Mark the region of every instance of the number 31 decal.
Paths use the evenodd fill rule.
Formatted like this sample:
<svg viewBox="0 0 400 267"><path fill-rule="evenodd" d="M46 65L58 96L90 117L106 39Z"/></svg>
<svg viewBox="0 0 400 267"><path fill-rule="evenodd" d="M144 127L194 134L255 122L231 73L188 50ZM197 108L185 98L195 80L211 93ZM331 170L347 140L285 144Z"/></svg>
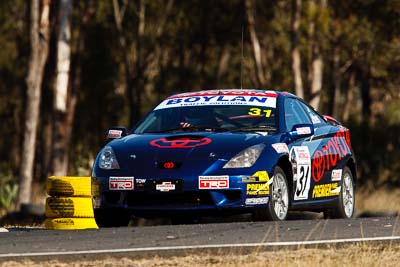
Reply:
<svg viewBox="0 0 400 267"><path fill-rule="evenodd" d="M263 110L259 108L250 108L248 114L248 115L253 116L264 116L265 113L265 117L269 118L271 115L271 110Z"/></svg>
<svg viewBox="0 0 400 267"><path fill-rule="evenodd" d="M296 190L294 196L294 200L303 200L308 199L308 195L310 187L311 171L311 162L309 150L307 146L296 146L291 149L290 154L290 159L294 158L295 162L295 167L294 180L296 184Z"/></svg>

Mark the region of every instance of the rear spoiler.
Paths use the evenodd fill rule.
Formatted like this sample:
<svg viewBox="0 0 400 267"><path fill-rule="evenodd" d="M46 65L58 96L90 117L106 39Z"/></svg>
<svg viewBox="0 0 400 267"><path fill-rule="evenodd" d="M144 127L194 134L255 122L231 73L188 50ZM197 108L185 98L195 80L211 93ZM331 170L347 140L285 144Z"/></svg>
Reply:
<svg viewBox="0 0 400 267"><path fill-rule="evenodd" d="M329 123L335 126L338 125L342 125L340 121L339 121L333 117L328 115L323 115L324 119Z"/></svg>

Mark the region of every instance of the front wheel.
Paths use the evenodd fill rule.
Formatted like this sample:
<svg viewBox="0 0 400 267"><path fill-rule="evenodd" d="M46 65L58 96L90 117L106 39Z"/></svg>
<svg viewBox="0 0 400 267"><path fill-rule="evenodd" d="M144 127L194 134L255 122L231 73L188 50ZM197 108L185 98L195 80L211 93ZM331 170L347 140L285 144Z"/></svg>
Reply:
<svg viewBox="0 0 400 267"><path fill-rule="evenodd" d="M287 180L285 172L277 165L274 171L273 179L272 183L270 187L270 198L268 206L265 208L255 210L252 217L256 220L265 220L282 221L286 219L289 207L289 193Z"/></svg>
<svg viewBox="0 0 400 267"><path fill-rule="evenodd" d="M340 194L336 205L333 210L325 211L325 218L349 218L353 217L354 213L355 199L354 182L352 173L350 169L346 166L343 171L342 178L342 184Z"/></svg>

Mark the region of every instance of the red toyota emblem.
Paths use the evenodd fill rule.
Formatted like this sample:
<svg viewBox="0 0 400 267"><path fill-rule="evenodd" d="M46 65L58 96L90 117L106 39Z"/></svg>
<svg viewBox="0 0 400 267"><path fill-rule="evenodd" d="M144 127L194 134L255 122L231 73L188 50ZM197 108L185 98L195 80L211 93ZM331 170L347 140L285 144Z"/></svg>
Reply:
<svg viewBox="0 0 400 267"><path fill-rule="evenodd" d="M167 169L173 169L175 166L176 165L172 162L165 162L163 165L164 168Z"/></svg>
<svg viewBox="0 0 400 267"><path fill-rule="evenodd" d="M206 145L212 142L212 140L208 138L197 139L185 138L187 137L179 139L173 140L167 140L166 138L162 138L151 141L150 144L151 145L155 147L162 148L194 148L194 147Z"/></svg>

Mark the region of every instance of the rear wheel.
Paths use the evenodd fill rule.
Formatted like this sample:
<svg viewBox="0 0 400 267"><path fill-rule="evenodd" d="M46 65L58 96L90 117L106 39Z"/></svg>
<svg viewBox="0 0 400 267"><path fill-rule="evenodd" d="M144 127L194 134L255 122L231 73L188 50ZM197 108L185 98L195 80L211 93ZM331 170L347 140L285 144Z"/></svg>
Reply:
<svg viewBox="0 0 400 267"><path fill-rule="evenodd" d="M287 180L285 172L278 166L274 169L273 181L270 187L270 197L268 206L266 208L254 210L253 217L256 220L265 220L282 221L286 219L288 211L289 205L289 193Z"/></svg>
<svg viewBox="0 0 400 267"><path fill-rule="evenodd" d="M354 212L355 199L354 182L352 174L350 169L346 166L343 171L342 178L342 184L340 194L336 205L333 210L329 210L324 212L324 218L350 218L353 216Z"/></svg>
<svg viewBox="0 0 400 267"><path fill-rule="evenodd" d="M117 227L128 226L129 223L132 215L124 210L118 209L95 209L94 211L94 215L96 222L99 227Z"/></svg>

